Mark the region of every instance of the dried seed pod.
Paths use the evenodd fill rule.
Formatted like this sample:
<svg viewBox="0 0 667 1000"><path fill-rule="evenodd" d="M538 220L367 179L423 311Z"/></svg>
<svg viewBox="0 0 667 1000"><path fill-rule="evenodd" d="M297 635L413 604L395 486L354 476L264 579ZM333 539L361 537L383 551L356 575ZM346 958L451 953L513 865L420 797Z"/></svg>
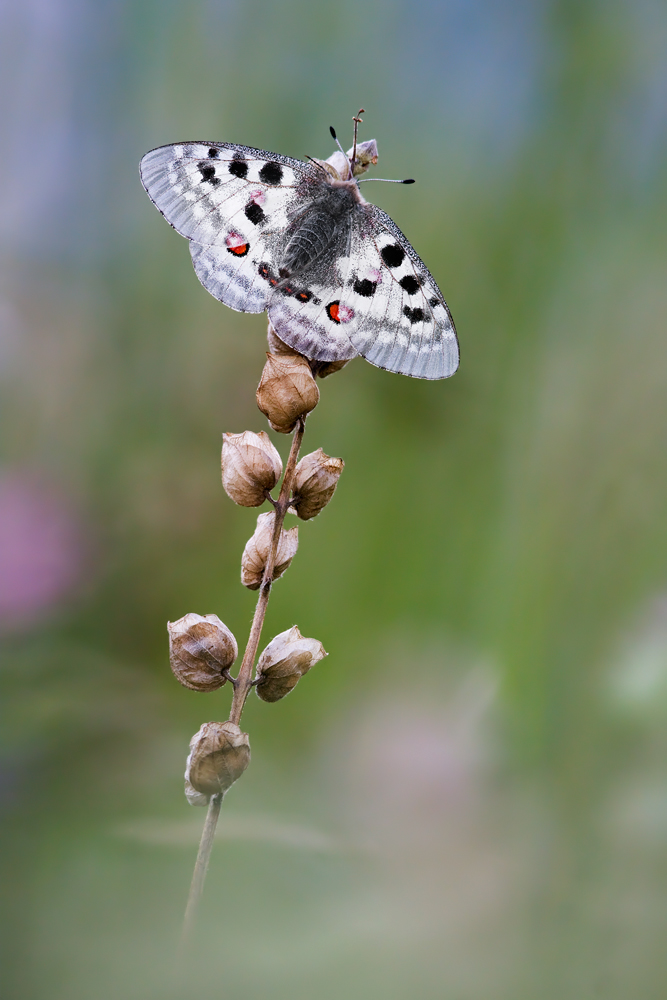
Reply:
<svg viewBox="0 0 667 1000"><path fill-rule="evenodd" d="M241 580L244 586L254 591L260 586L270 548L273 533L275 512L268 512L258 515L256 530L245 546L242 558ZM298 528L294 527L288 530L282 529L277 549L274 569L272 579L276 580L286 571L297 550L298 544Z"/></svg>
<svg viewBox="0 0 667 1000"><path fill-rule="evenodd" d="M291 506L300 518L305 520L316 516L331 500L344 466L343 459L327 456L320 447L318 450L303 457L296 467L292 501Z"/></svg>
<svg viewBox="0 0 667 1000"><path fill-rule="evenodd" d="M240 730L239 726L230 722L209 722L203 724L190 741L190 752L186 762L185 781L186 796L192 805L205 805L211 795L226 792L248 766L250 759L250 748L248 735Z"/></svg>
<svg viewBox="0 0 667 1000"><path fill-rule="evenodd" d="M264 431L257 433L246 431L239 434L223 433L222 462L222 484L229 497L237 504L249 507L262 505L266 498L266 492L272 490L282 474L282 463L278 452Z"/></svg>
<svg viewBox="0 0 667 1000"><path fill-rule="evenodd" d="M182 685L194 691L207 692L215 690L224 685L226 681L222 671L232 666L238 654L238 647L234 636L225 624L214 614L203 616L193 613L188 613L176 622L168 622L170 662L173 673Z"/></svg>
<svg viewBox="0 0 667 1000"><path fill-rule="evenodd" d="M307 360L300 355L291 356L268 354L256 395L258 408L268 417L271 428L282 433L290 433L296 425L298 418L312 411L319 401L319 391Z"/></svg>
<svg viewBox="0 0 667 1000"><path fill-rule="evenodd" d="M319 640L302 637L297 625L292 628L276 636L267 646L261 655L257 665L256 674L257 681L256 691L259 698L267 702L274 702L286 696L295 686L304 674L327 654Z"/></svg>
<svg viewBox="0 0 667 1000"><path fill-rule="evenodd" d="M210 796L202 794L203 793L197 791L190 783L186 776L185 781L185 793L188 803L193 806L207 806L209 801Z"/></svg>

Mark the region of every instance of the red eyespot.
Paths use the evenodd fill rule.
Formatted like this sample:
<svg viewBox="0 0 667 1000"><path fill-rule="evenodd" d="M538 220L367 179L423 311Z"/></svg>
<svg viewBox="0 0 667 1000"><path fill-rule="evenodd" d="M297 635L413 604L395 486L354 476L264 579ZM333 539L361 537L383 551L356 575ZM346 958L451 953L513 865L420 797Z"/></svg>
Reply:
<svg viewBox="0 0 667 1000"><path fill-rule="evenodd" d="M326 310L327 314L332 321L336 323L340 323L339 312L340 301L335 301L326 306Z"/></svg>
<svg viewBox="0 0 667 1000"><path fill-rule="evenodd" d="M248 252L249 248L249 244L246 243L238 246L232 246L228 247L228 251L238 256L245 256Z"/></svg>

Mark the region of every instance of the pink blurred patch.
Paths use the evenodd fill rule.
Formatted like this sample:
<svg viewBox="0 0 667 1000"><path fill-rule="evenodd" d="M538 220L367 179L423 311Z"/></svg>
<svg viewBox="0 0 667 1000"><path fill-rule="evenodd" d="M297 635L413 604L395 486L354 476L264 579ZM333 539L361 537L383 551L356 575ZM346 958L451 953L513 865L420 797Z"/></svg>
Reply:
<svg viewBox="0 0 667 1000"><path fill-rule="evenodd" d="M62 497L30 475L18 473L7 473L0 478L0 626L3 630L26 627L60 603L72 589L80 577L82 562L81 534L72 509Z"/></svg>

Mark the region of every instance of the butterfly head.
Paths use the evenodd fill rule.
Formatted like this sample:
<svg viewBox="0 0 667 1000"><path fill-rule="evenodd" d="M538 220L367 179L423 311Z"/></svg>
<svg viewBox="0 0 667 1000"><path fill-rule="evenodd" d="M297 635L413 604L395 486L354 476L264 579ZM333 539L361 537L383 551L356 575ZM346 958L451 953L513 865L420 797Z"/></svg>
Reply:
<svg viewBox="0 0 667 1000"><path fill-rule="evenodd" d="M318 164L324 168L334 181L350 181L350 165L352 161L353 147L346 154L337 149L327 160L316 160ZM370 166L376 165L378 159L377 142L373 139L358 144L356 148L356 155L352 169L352 174L355 178L366 172Z"/></svg>

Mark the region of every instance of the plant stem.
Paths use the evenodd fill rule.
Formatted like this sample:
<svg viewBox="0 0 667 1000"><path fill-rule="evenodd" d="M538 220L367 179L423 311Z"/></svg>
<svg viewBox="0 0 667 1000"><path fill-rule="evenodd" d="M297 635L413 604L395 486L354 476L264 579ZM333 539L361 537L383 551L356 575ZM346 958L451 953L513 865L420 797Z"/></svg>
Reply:
<svg viewBox="0 0 667 1000"><path fill-rule="evenodd" d="M211 795L195 865L185 912L181 943L181 948L185 947L192 929L199 901L201 897L213 845L214 837L221 806L223 794Z"/></svg>
<svg viewBox="0 0 667 1000"><path fill-rule="evenodd" d="M244 705L252 686L251 678L271 589L277 551L284 520L288 509L295 476L295 470L305 428L305 417L300 417L295 430L278 500L274 502L275 518L272 538L251 628L239 673L233 681L234 691L229 721L239 725ZM211 796L196 861L184 918L181 945L181 951L185 947L193 926L199 901L201 897L212 848L223 796L219 794Z"/></svg>
<svg viewBox="0 0 667 1000"><path fill-rule="evenodd" d="M272 538L268 556L263 575L258 599L248 640L236 682L229 718L230 722L239 724L244 705L252 685L251 677L271 590L276 556L284 521L289 505L294 480L296 465L305 427L305 418L301 417L297 423L278 499L275 504L275 515Z"/></svg>

